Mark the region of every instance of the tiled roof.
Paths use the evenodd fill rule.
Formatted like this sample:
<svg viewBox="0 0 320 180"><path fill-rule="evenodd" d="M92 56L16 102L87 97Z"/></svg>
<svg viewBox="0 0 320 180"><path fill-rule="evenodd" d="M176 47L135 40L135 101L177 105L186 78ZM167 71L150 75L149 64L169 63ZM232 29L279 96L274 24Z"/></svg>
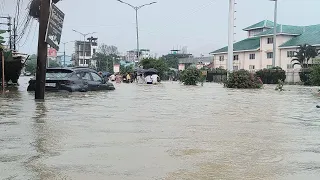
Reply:
<svg viewBox="0 0 320 180"><path fill-rule="evenodd" d="M256 49L260 48L260 37L255 37L251 38L248 38L244 40L238 42L234 44L234 51L239 51L254 50L258 50ZM228 47L224 47L224 48L219 49L210 53L211 54L221 53L225 53L228 52Z"/></svg>
<svg viewBox="0 0 320 180"><path fill-rule="evenodd" d="M304 31L301 35L293 38L280 46L281 47L286 47L297 46L305 44L316 45L320 44L320 25L313 25L311 26L307 26L303 27L303 31Z"/></svg>
<svg viewBox="0 0 320 180"><path fill-rule="evenodd" d="M264 21L259 22L255 24L243 29L245 31L246 31L254 29L265 28L273 28L274 24L274 22L268 20L264 20Z"/></svg>
<svg viewBox="0 0 320 180"><path fill-rule="evenodd" d="M304 32L304 28L303 26L299 26L283 25L277 25L277 34L288 34L299 35L303 33ZM274 34L274 28L273 28L271 29L270 29L261 33L260 33L255 36L259 36L272 35Z"/></svg>

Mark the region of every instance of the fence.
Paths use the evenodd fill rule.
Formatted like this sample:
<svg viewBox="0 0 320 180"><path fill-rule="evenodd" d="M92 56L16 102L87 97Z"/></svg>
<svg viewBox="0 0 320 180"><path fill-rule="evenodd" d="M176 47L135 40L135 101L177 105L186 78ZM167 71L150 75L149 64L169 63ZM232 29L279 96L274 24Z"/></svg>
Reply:
<svg viewBox="0 0 320 180"><path fill-rule="evenodd" d="M213 71L208 71L207 74L207 79L205 79L209 82L214 82L218 83L225 82L227 79L227 71L225 70L211 70Z"/></svg>
<svg viewBox="0 0 320 180"><path fill-rule="evenodd" d="M301 83L300 77L299 75L300 69L290 69L292 70L287 70L286 73L286 81L284 82L291 84Z"/></svg>

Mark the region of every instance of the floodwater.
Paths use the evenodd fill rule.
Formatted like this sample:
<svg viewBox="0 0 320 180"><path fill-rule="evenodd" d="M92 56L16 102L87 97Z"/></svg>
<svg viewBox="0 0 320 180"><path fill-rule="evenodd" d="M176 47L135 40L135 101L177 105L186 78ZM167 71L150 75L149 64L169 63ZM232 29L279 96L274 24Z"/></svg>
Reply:
<svg viewBox="0 0 320 180"><path fill-rule="evenodd" d="M0 96L0 179L13 180L167 180L211 180L215 179L230 180L301 180L320 180L320 109L316 109L316 105L320 103L316 88L296 86L284 86L287 91L281 92L274 91L274 86L267 86L262 90L228 90L217 84L206 84L202 87L187 87L175 82L167 82L157 86L126 84L116 85L116 90L112 92L99 92L64 94L58 93L47 93L45 102L35 102L33 93L25 92L27 80L23 77L19 88L4 95Z"/></svg>

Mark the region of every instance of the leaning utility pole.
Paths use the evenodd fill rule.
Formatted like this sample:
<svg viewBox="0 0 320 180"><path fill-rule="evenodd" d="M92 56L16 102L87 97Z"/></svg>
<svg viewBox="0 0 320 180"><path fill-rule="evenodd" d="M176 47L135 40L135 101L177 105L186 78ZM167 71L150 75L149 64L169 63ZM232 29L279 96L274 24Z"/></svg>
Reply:
<svg viewBox="0 0 320 180"><path fill-rule="evenodd" d="M51 0L40 0L40 9L39 24L39 28L38 49L37 65L36 78L36 84L35 99L39 100L43 100L44 98L45 89L46 71L47 51L47 47L48 47L47 43L45 41L48 22L49 16L50 6Z"/></svg>

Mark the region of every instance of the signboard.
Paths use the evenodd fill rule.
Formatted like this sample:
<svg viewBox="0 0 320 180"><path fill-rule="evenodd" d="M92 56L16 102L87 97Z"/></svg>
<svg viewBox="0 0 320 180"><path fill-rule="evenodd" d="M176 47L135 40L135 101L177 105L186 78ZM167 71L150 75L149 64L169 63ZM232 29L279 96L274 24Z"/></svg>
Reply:
<svg viewBox="0 0 320 180"><path fill-rule="evenodd" d="M53 48L48 48L48 54L47 52L48 56L47 54L48 57L56 58L57 56L57 50Z"/></svg>
<svg viewBox="0 0 320 180"><path fill-rule="evenodd" d="M179 64L179 69L178 67L179 71L181 71L185 70L185 64Z"/></svg>
<svg viewBox="0 0 320 180"><path fill-rule="evenodd" d="M63 25L64 18L65 14L56 6L57 5L51 4L51 7L47 29L45 42L47 42L50 46L58 51L59 51L59 45L61 40L61 36Z"/></svg>
<svg viewBox="0 0 320 180"><path fill-rule="evenodd" d="M114 67L114 73L119 73L120 71L120 65L119 64L115 64Z"/></svg>

